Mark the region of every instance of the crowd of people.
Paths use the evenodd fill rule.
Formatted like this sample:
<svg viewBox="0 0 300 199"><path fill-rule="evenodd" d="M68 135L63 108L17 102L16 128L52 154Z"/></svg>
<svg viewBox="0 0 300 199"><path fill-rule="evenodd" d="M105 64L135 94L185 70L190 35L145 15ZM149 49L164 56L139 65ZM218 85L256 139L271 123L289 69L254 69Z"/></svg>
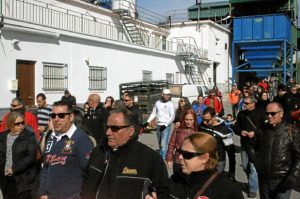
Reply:
<svg viewBox="0 0 300 199"><path fill-rule="evenodd" d="M182 199L191 198L238 199L243 198L242 191L235 178L236 162L235 144L233 140L233 134L240 136L242 166L248 178L248 198L255 198L258 192L261 199L289 199L292 189L297 189L300 182L300 88L298 83L290 81L288 85L278 84L276 93L270 88L267 81L263 80L256 85L246 84L239 90L237 85L233 84L228 96L228 103L232 106L231 113L225 115L224 102L225 98L216 86L209 92L209 96L199 96L195 102L189 102L188 98L181 96L177 110L171 101L172 96L169 89L164 89L160 100L156 102L148 119L144 122L140 111L135 105L133 93L125 93L118 101L109 95L102 104L100 95L94 93L89 95L82 109L77 107L76 99L67 89L61 99L49 106L45 94L39 93L36 98L38 108L36 115L26 110L23 100L19 98L12 99L10 111L5 115L0 127L0 186L4 199L63 199L71 198L94 199L141 198L146 199L175 198ZM139 135L155 120L159 154L139 141ZM228 172L224 172L227 158L229 166ZM173 169L173 173L169 178L167 168Z"/></svg>

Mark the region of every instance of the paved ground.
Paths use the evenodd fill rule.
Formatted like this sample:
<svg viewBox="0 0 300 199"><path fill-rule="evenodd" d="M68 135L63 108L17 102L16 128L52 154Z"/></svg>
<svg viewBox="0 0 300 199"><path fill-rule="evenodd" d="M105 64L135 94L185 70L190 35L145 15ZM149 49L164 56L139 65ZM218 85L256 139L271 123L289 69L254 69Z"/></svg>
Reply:
<svg viewBox="0 0 300 199"><path fill-rule="evenodd" d="M246 176L241 166L241 160L240 155L237 150L236 157L237 164L236 165L236 179L239 184L243 188L245 187L247 180ZM155 150L158 149L158 145L156 135L154 131L153 132L147 133L143 133L140 138L140 141L147 145ZM300 193L296 192L293 191L292 194L291 199L300 199ZM234 142L236 146L236 148L238 149L240 145L238 136L234 136ZM225 111L226 113L230 113L229 105L227 104L225 104ZM172 170L170 168L168 171L170 176L172 174ZM244 191L243 193L245 198L247 198L247 195ZM255 198L259 199L259 195ZM227 165L225 170L228 170ZM226 101L225 98L224 101Z"/></svg>

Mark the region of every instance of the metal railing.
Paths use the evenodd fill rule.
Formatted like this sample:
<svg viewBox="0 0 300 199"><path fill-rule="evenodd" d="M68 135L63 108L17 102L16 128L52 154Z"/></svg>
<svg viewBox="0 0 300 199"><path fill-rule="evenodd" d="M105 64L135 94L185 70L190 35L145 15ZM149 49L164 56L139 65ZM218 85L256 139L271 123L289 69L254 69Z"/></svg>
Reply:
<svg viewBox="0 0 300 199"><path fill-rule="evenodd" d="M120 25L116 25L109 21L104 20L96 17L86 12L87 14L82 13L47 3L36 0L0 0L1 7L0 13L6 18L38 25L77 33L113 40L130 43L125 34L126 34L122 26ZM149 41L147 47L166 51L173 52L172 48L171 41L165 42L165 47L162 45L154 45L150 42L154 40L150 38L155 36L148 33ZM147 34L144 31L143 34Z"/></svg>
<svg viewBox="0 0 300 199"><path fill-rule="evenodd" d="M208 58L208 53L207 49L199 48L195 39L196 38L190 37L174 37L176 38L172 38L172 42L177 44L176 47L176 51L177 55L190 56L188 57L199 59L207 60Z"/></svg>

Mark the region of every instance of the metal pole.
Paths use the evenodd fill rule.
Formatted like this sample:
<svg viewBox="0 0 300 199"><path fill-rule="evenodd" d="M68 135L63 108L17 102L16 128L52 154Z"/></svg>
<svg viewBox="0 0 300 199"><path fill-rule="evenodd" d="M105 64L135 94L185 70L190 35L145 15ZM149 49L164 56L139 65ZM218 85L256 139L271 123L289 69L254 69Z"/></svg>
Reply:
<svg viewBox="0 0 300 199"><path fill-rule="evenodd" d="M235 54L235 45L233 41L232 43L232 60L231 58L232 66L232 84L234 84L235 78L235 58L234 60Z"/></svg>
<svg viewBox="0 0 300 199"><path fill-rule="evenodd" d="M284 40L284 61L283 59L284 63L284 66L283 64L284 70L284 75L283 73L284 77L284 82L282 83L286 84L286 49L287 45L286 44L286 40Z"/></svg>
<svg viewBox="0 0 300 199"><path fill-rule="evenodd" d="M293 75L293 47L294 46L290 45L290 78L293 78L294 80Z"/></svg>

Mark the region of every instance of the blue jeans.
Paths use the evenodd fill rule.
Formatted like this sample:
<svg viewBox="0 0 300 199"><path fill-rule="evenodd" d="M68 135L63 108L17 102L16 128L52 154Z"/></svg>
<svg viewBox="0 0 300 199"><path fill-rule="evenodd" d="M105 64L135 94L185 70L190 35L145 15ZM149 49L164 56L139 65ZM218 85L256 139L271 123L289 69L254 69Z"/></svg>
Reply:
<svg viewBox="0 0 300 199"><path fill-rule="evenodd" d="M218 172L222 173L223 171L224 173L226 162L227 161L219 161L217 167Z"/></svg>
<svg viewBox="0 0 300 199"><path fill-rule="evenodd" d="M281 181L273 182L275 181L263 182L259 181L259 185L260 199L289 199L291 195L291 190L280 190L280 186L279 188L278 185L280 182Z"/></svg>
<svg viewBox="0 0 300 199"><path fill-rule="evenodd" d="M160 152L161 157L165 160L166 159L166 155L168 147L169 137L170 137L171 125L167 126L163 131L160 130L161 126L157 126L156 129L157 138L159 146Z"/></svg>
<svg viewBox="0 0 300 199"><path fill-rule="evenodd" d="M258 188L258 178L256 170L253 163L249 161L248 155L246 151L242 148L241 153L241 158L243 169L246 172L248 179L249 188L249 192L257 192Z"/></svg>

